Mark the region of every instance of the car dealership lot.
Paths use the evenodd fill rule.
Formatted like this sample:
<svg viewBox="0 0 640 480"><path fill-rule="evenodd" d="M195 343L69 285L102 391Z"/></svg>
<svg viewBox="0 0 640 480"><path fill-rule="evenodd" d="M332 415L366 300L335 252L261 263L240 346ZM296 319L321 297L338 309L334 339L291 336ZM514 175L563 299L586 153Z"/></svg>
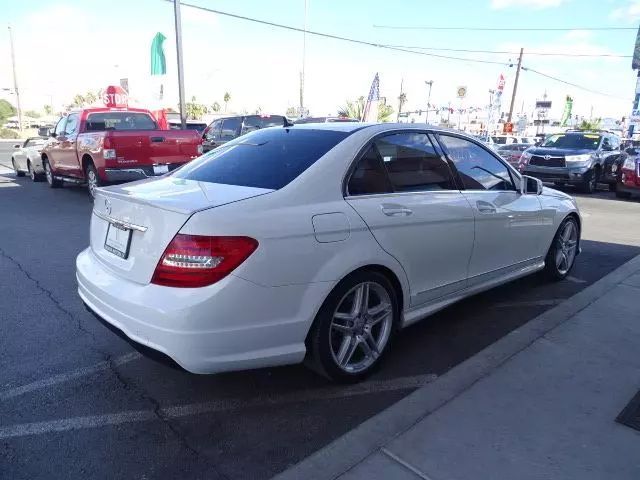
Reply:
<svg viewBox="0 0 640 480"><path fill-rule="evenodd" d="M549 284L533 276L466 300L400 333L381 370L360 386L334 386L300 366L277 368L212 376L189 375L166 360L144 355L85 311L76 293L75 257L88 243L88 223L91 207L84 188L49 189L0 167L0 312L0 471L9 478L91 477L96 478L148 477L217 478L267 478L302 458L522 324L585 287L640 252L640 226L629 219L638 218L640 202L616 200L609 191L578 198L585 222L583 250L570 277L561 283ZM1 144L0 163L8 165L7 148Z"/></svg>

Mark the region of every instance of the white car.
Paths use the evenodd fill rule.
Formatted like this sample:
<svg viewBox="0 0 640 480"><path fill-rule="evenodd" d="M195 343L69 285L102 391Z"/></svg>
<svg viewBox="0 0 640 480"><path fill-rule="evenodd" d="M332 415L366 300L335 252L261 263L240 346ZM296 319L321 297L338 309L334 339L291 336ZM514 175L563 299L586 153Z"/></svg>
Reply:
<svg viewBox="0 0 640 480"><path fill-rule="evenodd" d="M263 129L235 139L161 178L98 189L91 221L90 246L76 258L79 295L90 310L135 341L167 354L188 371L206 373L297 363L305 360L323 375L338 381L358 381L378 364L396 331L469 295L543 269L553 278L563 279L571 269L579 249L581 221L575 201L566 194L543 187L537 179L522 176L488 148L464 134L419 125L395 124L327 123Z"/></svg>
<svg viewBox="0 0 640 480"><path fill-rule="evenodd" d="M17 176L23 176L28 174L34 182L41 181L44 175L44 171L40 154L43 147L47 140L46 138L36 137L26 139L23 143L15 144L11 159L13 168Z"/></svg>

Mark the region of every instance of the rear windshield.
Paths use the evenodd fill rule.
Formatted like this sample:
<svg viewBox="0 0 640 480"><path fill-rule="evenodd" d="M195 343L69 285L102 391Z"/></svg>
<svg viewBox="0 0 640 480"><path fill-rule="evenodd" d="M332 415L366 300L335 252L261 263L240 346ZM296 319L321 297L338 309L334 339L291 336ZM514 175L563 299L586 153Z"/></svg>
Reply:
<svg viewBox="0 0 640 480"><path fill-rule="evenodd" d="M596 150L600 142L601 136L593 134L571 134L569 135L559 134L557 135L552 135L543 142L542 147L548 147L582 149L587 149Z"/></svg>
<svg viewBox="0 0 640 480"><path fill-rule="evenodd" d="M157 129L157 125L150 115L139 112L130 112L123 111L119 112L106 112L92 113L88 115L86 123L86 131L95 131L114 130L118 131L127 130L153 130Z"/></svg>
<svg viewBox="0 0 640 480"><path fill-rule="evenodd" d="M277 115L273 116L264 116L254 115L245 117L243 124L242 130L242 134L248 133L259 129L277 126L284 126L285 118Z"/></svg>
<svg viewBox="0 0 640 480"><path fill-rule="evenodd" d="M349 132L287 128L273 128L264 130L258 130L238 138L219 147L180 168L173 175L178 178L215 183L270 189L280 189L296 178L326 153L350 134Z"/></svg>

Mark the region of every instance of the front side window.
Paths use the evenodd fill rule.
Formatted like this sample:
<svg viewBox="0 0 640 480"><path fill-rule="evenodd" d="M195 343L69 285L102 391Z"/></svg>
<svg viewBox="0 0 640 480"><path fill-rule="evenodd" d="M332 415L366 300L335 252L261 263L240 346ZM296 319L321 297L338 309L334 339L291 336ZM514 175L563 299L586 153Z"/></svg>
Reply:
<svg viewBox="0 0 640 480"><path fill-rule="evenodd" d="M70 114L67 118L67 122L65 128L65 135L73 135L77 133L78 129L78 124L79 116L76 112L75 114Z"/></svg>
<svg viewBox="0 0 640 480"><path fill-rule="evenodd" d="M62 117L58 122L56 125L54 132L55 132L56 136L61 136L64 132L65 126L67 118L66 117Z"/></svg>
<svg viewBox="0 0 640 480"><path fill-rule="evenodd" d="M235 118L224 119L222 124L221 133L221 140L230 140L234 139L238 135L238 131L241 125L241 117L233 117Z"/></svg>
<svg viewBox="0 0 640 480"><path fill-rule="evenodd" d="M469 190L492 190L496 191L515 190L514 184L508 169L501 161L481 147L463 138L444 135L440 135L440 139L446 148L449 156L459 173L465 188Z"/></svg>
<svg viewBox="0 0 640 480"><path fill-rule="evenodd" d="M259 130L240 137L217 148L176 170L173 177L206 182L278 190L295 179L325 154L348 136L349 132L287 128L278 129Z"/></svg>
<svg viewBox="0 0 640 480"><path fill-rule="evenodd" d="M98 131L113 130L117 131L132 130L153 130L157 129L156 123L149 114L139 112L116 111L112 112L98 112L89 114L86 123L86 131Z"/></svg>
<svg viewBox="0 0 640 480"><path fill-rule="evenodd" d="M206 135L206 139L211 141L219 138L222 124L222 120L215 120L211 125Z"/></svg>

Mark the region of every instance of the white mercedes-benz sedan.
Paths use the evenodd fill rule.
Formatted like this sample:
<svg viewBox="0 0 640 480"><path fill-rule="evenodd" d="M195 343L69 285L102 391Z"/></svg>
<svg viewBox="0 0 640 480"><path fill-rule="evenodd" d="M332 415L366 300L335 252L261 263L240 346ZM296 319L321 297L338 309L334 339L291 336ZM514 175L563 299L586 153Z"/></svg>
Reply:
<svg viewBox="0 0 640 480"><path fill-rule="evenodd" d="M319 373L338 381L358 381L379 364L393 337L400 329L464 297L543 269L551 279L563 279L569 272L579 251L581 220L575 201L569 195L544 187L536 178L524 177L484 145L461 133L415 124L328 123L262 129L233 140L161 178L98 189L91 221L90 246L77 257L77 278L80 296L90 310L140 344L165 353L189 372L206 373L306 362Z"/></svg>

